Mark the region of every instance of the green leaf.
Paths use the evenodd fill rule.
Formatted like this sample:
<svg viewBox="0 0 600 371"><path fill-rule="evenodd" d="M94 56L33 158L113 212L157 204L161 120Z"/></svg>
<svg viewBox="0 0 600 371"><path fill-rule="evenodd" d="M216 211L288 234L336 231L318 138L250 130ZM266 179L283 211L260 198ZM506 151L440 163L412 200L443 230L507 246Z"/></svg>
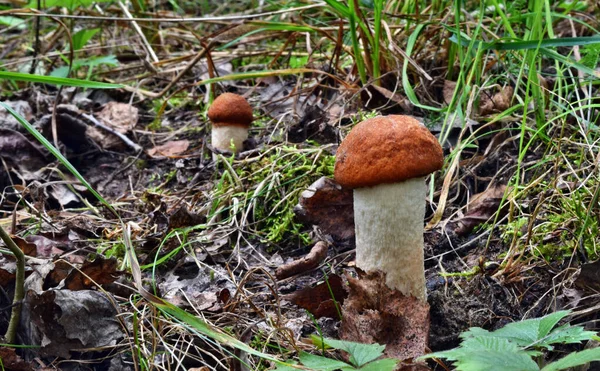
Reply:
<svg viewBox="0 0 600 371"><path fill-rule="evenodd" d="M272 371L297 371L300 369L293 367L289 366L292 365L297 365L297 362L290 361L289 360L287 364L276 362L277 367Z"/></svg>
<svg viewBox="0 0 600 371"><path fill-rule="evenodd" d="M351 366L344 362L337 360L316 355L313 355L306 352L302 352L299 354L299 358L302 365L315 370L324 371L334 371L340 369L346 368Z"/></svg>
<svg viewBox="0 0 600 371"><path fill-rule="evenodd" d="M435 112L439 112L443 109L435 107L421 104L412 87L408 75L408 68L409 62L408 58L404 58L402 70L402 83L404 90L405 94L412 104L423 109ZM426 25L427 24L421 23L416 26L413 32L409 37L406 48L406 53L409 57L417 45L417 39L419 35Z"/></svg>
<svg viewBox="0 0 600 371"><path fill-rule="evenodd" d="M24 20L20 18L9 16L0 16L0 25L3 25L9 27L15 27L21 30L25 29L26 25Z"/></svg>
<svg viewBox="0 0 600 371"><path fill-rule="evenodd" d="M397 359L387 358L385 359L377 360L366 364L357 370L364 371L393 371L399 361ZM345 371L347 370L342 369Z"/></svg>
<svg viewBox="0 0 600 371"><path fill-rule="evenodd" d="M508 324L502 328L492 332L479 328L472 328L460 335L462 338L475 337L483 337L504 338L522 347L531 347L552 349L552 344L562 344L577 343L582 341L591 339L597 333L590 331L586 331L580 326L575 326L565 325L552 330L558 322L569 314L569 311L559 311L540 318L529 319Z"/></svg>
<svg viewBox="0 0 600 371"><path fill-rule="evenodd" d="M460 371L479 371L483 370L490 371L539 371L539 368L529 355L515 344L504 338L486 337L469 337L462 342L460 347L447 351L432 353L418 358L420 359L437 358L446 358L455 362L456 369Z"/></svg>
<svg viewBox="0 0 600 371"><path fill-rule="evenodd" d="M45 8L60 7L64 7L70 9L74 9L78 7L87 7L95 3L104 3L111 2L114 0L45 0L43 3ZM37 0L31 0L24 8L37 9Z"/></svg>
<svg viewBox="0 0 600 371"><path fill-rule="evenodd" d="M550 344L568 344L579 343L583 341L589 340L596 336L596 332L590 331L585 330L582 326L573 326L566 324L554 330L548 335L542 339L536 346L542 346L548 348Z"/></svg>
<svg viewBox="0 0 600 371"><path fill-rule="evenodd" d="M67 66L62 66L54 69L50 72L50 76L53 77L62 78L66 78L68 75L69 71L69 67ZM73 71L77 70L80 67L75 63L73 63L72 68Z"/></svg>
<svg viewBox="0 0 600 371"><path fill-rule="evenodd" d="M348 7L342 3L335 0L324 0L331 9L341 17L347 19L351 17L351 13Z"/></svg>
<svg viewBox="0 0 600 371"><path fill-rule="evenodd" d="M94 29L83 29L73 34L72 38L73 48L75 51L79 50L84 47L91 38L100 31L100 28L96 28Z"/></svg>
<svg viewBox="0 0 600 371"><path fill-rule="evenodd" d="M82 60L82 65L92 67L96 67L101 65L118 66L119 64L118 60L117 60L116 56L112 55L107 55L105 56L97 56Z"/></svg>
<svg viewBox="0 0 600 371"><path fill-rule="evenodd" d="M551 363L545 366L541 371L556 371L578 366L593 361L600 361L600 348L595 348L593 349L589 349L578 352L572 353L568 355L557 361Z"/></svg>
<svg viewBox="0 0 600 371"><path fill-rule="evenodd" d="M77 79L53 77L49 76L41 76L32 74L13 72L0 71L0 80L22 81L29 82L50 84L57 85L71 86L98 89L110 89L123 87L119 84L111 84Z"/></svg>
<svg viewBox="0 0 600 371"><path fill-rule="evenodd" d="M477 44L481 44L485 50L522 50L555 47L568 47L584 45L596 44L600 43L600 35L594 35L596 36L561 38L536 40L522 41L514 41L498 40L490 43L478 41L473 41ZM468 46L470 40L463 38L461 34L460 44L463 46ZM455 34L449 38L451 42L458 43L458 39Z"/></svg>
<svg viewBox="0 0 600 371"><path fill-rule="evenodd" d="M70 173L74 175L90 192L93 196L110 210L114 215L118 216L118 214L110 204L96 191L78 171L49 141L26 120L9 106L3 102L0 102L0 106L7 110L27 131L53 155L68 169Z"/></svg>
<svg viewBox="0 0 600 371"><path fill-rule="evenodd" d="M562 311L555 312L540 318L538 334L538 340L548 335L553 328L565 317L571 312L564 310Z"/></svg>
<svg viewBox="0 0 600 371"><path fill-rule="evenodd" d="M354 366L359 367L378 358L382 355L386 345L372 344L365 344L354 342L324 338L323 342L326 346L345 351L350 354L350 361ZM313 337L313 343L315 338L320 339L316 337Z"/></svg>

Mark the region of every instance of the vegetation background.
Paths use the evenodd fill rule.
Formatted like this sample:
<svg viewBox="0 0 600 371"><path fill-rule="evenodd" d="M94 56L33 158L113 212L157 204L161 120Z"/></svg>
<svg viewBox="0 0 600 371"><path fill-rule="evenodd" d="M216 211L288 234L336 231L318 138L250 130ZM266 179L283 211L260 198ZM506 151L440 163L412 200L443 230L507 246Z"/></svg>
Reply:
<svg viewBox="0 0 600 371"><path fill-rule="evenodd" d="M21 309L21 328L7 342L26 346L1 348L4 369L60 368L127 369L270 369L279 361L298 359L304 364L312 353L341 358L309 335L337 339L338 313L316 313L320 303L333 299L335 309L344 295L317 296L315 287L352 270L353 244L346 214L333 211L335 229L323 228L323 220L307 222L294 212L302 193L319 177L332 177L335 148L355 123L380 114L406 114L420 118L440 140L446 155L444 168L429 179L426 231L426 264L431 315L430 348L438 352L461 345L459 335L471 327L496 330L511 322L559 313L549 330L563 318L591 330L556 347L532 338L539 347L490 345L502 360L524 352L539 370L553 360L582 349L578 341L593 338L597 319L599 202L598 97L600 42L597 4L592 1L416 1L176 1L0 0L0 159L0 225L6 245L0 263L1 308ZM214 97L227 90L247 97L256 117L245 151L237 156L211 155L206 112ZM318 241L326 241L330 251L318 267L293 277L279 280L273 276L277 267L304 254ZM18 277L11 240L25 253L26 296L22 304L13 286ZM86 312L76 323L64 323L62 315ZM0 329L4 333L11 310L1 311ZM340 364L321 364L318 369L339 369ZM309 288L309 304L297 293ZM340 350L345 346L332 340L329 344ZM482 369L472 364L461 369Z"/></svg>

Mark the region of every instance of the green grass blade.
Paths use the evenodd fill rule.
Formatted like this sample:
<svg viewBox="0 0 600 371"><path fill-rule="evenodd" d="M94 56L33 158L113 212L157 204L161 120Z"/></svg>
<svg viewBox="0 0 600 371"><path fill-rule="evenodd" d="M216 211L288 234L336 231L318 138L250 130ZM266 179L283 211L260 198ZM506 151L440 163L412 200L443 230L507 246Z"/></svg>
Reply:
<svg viewBox="0 0 600 371"><path fill-rule="evenodd" d="M347 7L342 3L335 0L324 0L325 2L335 13L343 18L348 19L351 17L351 12L349 8Z"/></svg>
<svg viewBox="0 0 600 371"><path fill-rule="evenodd" d="M379 85L380 84L379 79L381 75L380 62L381 24L382 22L383 4L383 0L374 0L374 30L373 43L372 47L373 49L371 58L373 62L373 78L376 79L376 84Z"/></svg>
<svg viewBox="0 0 600 371"><path fill-rule="evenodd" d="M107 83L76 79L45 76L41 76L32 74L14 72L0 71L0 80L21 81L27 82L42 83L56 85L79 87L98 89L109 89L120 88L123 86L119 84L111 84Z"/></svg>
<svg viewBox="0 0 600 371"><path fill-rule="evenodd" d="M473 41L478 44L481 44L485 50L525 50L541 48L560 47L569 47L594 44L600 43L600 35L584 37L573 37L522 41L507 41L503 39L488 43L489 42ZM449 39L451 42L458 43L462 46L467 46L471 41L467 39L464 39L464 35L461 35L460 43L455 33Z"/></svg>
<svg viewBox="0 0 600 371"><path fill-rule="evenodd" d="M7 110L22 126L26 128L29 133L49 151L52 155L58 159L58 161L82 183L94 197L110 210L114 215L118 217L118 215L116 211L85 179L71 163L38 131L25 119L4 102L0 102L0 106Z"/></svg>
<svg viewBox="0 0 600 371"><path fill-rule="evenodd" d="M150 303L166 315L176 319L190 328L222 345L233 347L255 356L281 364L285 364L271 355L256 350L245 343L213 326L200 318L187 312L176 306L150 293L143 287L141 271L133 246L131 239L131 234L129 226L123 225L124 235L124 243L126 247L127 255L130 265L133 278L139 293Z"/></svg>
<svg viewBox="0 0 600 371"><path fill-rule="evenodd" d="M430 111L439 112L443 109L435 107L421 104L418 99L412 87L409 82L408 75L408 66L409 62L406 57L403 62L402 75L402 83L405 93L413 105ZM426 24L418 24L412 34L409 37L406 49L406 54L410 57L416 43L417 38L421 31L422 31Z"/></svg>

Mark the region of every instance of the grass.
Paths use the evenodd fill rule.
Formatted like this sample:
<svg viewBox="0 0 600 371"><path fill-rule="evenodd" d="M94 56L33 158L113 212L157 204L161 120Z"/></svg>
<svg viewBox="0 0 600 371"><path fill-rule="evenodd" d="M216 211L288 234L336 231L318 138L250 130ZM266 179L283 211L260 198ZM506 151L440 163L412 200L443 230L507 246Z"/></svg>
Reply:
<svg viewBox="0 0 600 371"><path fill-rule="evenodd" d="M186 2L153 9L143 1L136 1L132 14L159 58L157 63L132 54L144 49L130 19L120 13L106 13L109 19L100 19L97 9L108 9L108 4L47 3L45 10L56 18L41 17L43 35L59 35L54 39L42 38L49 46L37 61L43 72L68 66L67 45L78 46L73 57L82 62L118 55L120 65L76 63L83 80L24 74L20 67L29 63L35 35L18 27L0 33L5 45L22 37L28 48L7 50L0 62L0 80L4 97L16 94L28 83L115 89L149 112L157 111L136 134L153 142L176 135L198 138L205 128L178 122L162 126L164 118L171 120L191 107L205 107L197 102L213 91L233 87L249 93L255 108L267 108L278 103L259 96L270 85L281 84L296 104L311 96L327 110L340 109L356 121L376 113L362 105L381 91L389 92L379 107L415 114L440 127L439 138L448 147L444 170L432 177L430 198L433 202L430 228L449 226L466 211L468 201L495 180L509 185L505 199L507 214L497 213L473 234L489 233L482 254L501 263L493 275L509 279L514 271L547 266L556 272L598 258L598 201L600 181L598 170L598 97L600 48L598 11L585 2L514 1L344 1L326 0L322 6L298 2L239 2L227 8L212 2L202 2L203 14L191 14L196 7ZM263 255L311 245L315 234L294 220L292 211L300 192L320 176L332 176L334 146L308 142L291 146L280 133L282 127L301 120L307 104L274 118L265 113L255 136L262 140L255 154L237 159L220 156L207 180L183 190L176 187L181 169L167 164L155 193L168 208L181 204L206 220L195 226L163 231L158 246L139 268L155 278L185 256L195 259L194 249L207 249L217 240L225 240L231 269L226 280L239 288L238 304L245 312L210 316L218 328L230 327L236 336L257 317L265 319L267 330L256 331L252 341L255 350L262 345L270 355L291 356L290 350L310 349L282 331L282 315L271 316L277 303L265 303L244 278L253 268L239 252L249 246L265 267L270 261ZM186 358L182 345L190 347L196 361L210 359L217 370L231 354L198 334L189 317L159 314L151 298L136 296L128 304L135 331L131 337L140 369L164 368L157 356L181 362ZM141 188L131 187L131 204L114 209L114 203L98 194L79 171L61 158L62 166L77 175L101 204L141 225L137 243L147 238L155 226L139 209L151 203L143 200ZM123 228L110 243L97 243L101 252L124 259ZM232 37L220 31L236 17L238 12L265 14L231 31ZM503 92L509 86L513 91L506 101L485 112L480 109L483 101ZM443 274L457 280L483 274L463 260L461 269ZM348 117L333 115L325 121L345 135L352 125ZM69 23L79 37L69 44L57 20ZM5 22L23 19L31 26L35 17L8 11ZM214 65L230 63L234 68L232 74L219 77ZM443 93L444 79L456 82L450 92ZM141 159L139 173L157 164ZM60 6L69 8L71 16L61 15ZM557 281L566 283L572 277L565 273ZM450 124L456 119L463 125L457 130ZM262 271L256 275L273 285ZM31 131L48 149L53 147ZM175 19L198 17L194 22ZM443 266L442 256L432 256ZM249 359L257 369L260 361ZM189 73L179 74L191 64ZM196 58L204 47L203 58ZM198 79L206 71L208 78Z"/></svg>

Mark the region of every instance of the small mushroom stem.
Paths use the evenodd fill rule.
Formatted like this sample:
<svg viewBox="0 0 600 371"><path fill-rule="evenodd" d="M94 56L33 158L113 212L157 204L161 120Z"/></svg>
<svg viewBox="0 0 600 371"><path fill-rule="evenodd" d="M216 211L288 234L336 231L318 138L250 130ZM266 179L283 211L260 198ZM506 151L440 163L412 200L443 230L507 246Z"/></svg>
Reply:
<svg viewBox="0 0 600 371"><path fill-rule="evenodd" d="M243 143L248 137L248 129L240 126L214 126L212 130L212 144L214 148L224 152L232 152L232 143L234 147L233 152L240 152L243 148Z"/></svg>
<svg viewBox="0 0 600 371"><path fill-rule="evenodd" d="M356 232L356 263L359 268L367 272L377 270L385 272L387 276L386 281L387 286L393 289L397 289L405 295L411 295L426 302L426 294L424 268L424 242L423 238L425 209L424 203L427 189L424 176L400 182L354 189L354 212Z"/></svg>

